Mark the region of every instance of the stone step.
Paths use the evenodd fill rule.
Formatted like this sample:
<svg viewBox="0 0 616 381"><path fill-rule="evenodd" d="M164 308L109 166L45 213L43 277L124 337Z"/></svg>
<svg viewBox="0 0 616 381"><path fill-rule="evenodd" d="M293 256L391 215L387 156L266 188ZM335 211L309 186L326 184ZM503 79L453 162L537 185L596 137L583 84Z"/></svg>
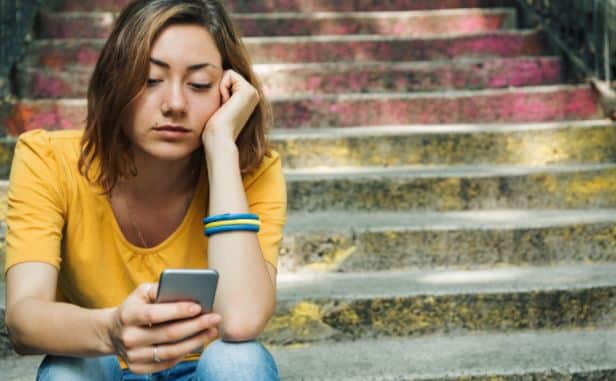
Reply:
<svg viewBox="0 0 616 381"><path fill-rule="evenodd" d="M516 23L516 9L499 8L497 9L463 9L432 11L361 12L304 12L235 14L231 17L244 36L324 35L359 34L402 35L418 37L428 35L449 33L453 30L459 33L473 33L514 28ZM107 38L113 26L116 14L109 12L43 12L40 16L37 34L40 38Z"/></svg>
<svg viewBox="0 0 616 381"><path fill-rule="evenodd" d="M486 124L422 126L418 125L334 128L290 130L273 130L269 137L273 147L283 158L283 165L287 168L304 168L350 166L379 166L493 164L539 165L563 163L585 164L616 162L616 124L609 120L588 120L530 124Z"/></svg>
<svg viewBox="0 0 616 381"><path fill-rule="evenodd" d="M542 57L525 57L486 59L459 59L452 61L408 62L397 62L385 63L381 62L359 63L351 62L304 64L264 64L254 65L254 70L261 79L265 92L269 96L279 96L310 94L361 93L385 93L431 91L458 89L481 89L548 85L560 83L562 75L562 60L557 57ZM93 68L86 66L59 70L30 67L17 67L16 82L19 96L27 98L60 98L85 97Z"/></svg>
<svg viewBox="0 0 616 381"><path fill-rule="evenodd" d="M327 0L227 0L223 2L229 11L238 12L292 12L303 11L307 12L356 11L386 11L419 10L488 7L511 6L514 2L510 0L389 0L382 1L364 0L339 0L335 1ZM51 5L53 9L61 11L118 11L128 4L131 0L93 0L89 1L73 0L54 0Z"/></svg>
<svg viewBox="0 0 616 381"><path fill-rule="evenodd" d="M374 168L335 168L286 170L288 205L289 211L333 211L337 210L378 211L451 211L489 209L553 209L608 208L616 207L616 164L589 165L505 166L482 165Z"/></svg>
<svg viewBox="0 0 616 381"><path fill-rule="evenodd" d="M445 125L431 126L418 125L287 130L274 129L270 135L271 146L282 155L284 167L289 169L348 166L388 167L395 166L489 164L530 165L565 164L599 164L616 162L616 125L610 120L597 120L526 124ZM11 136L0 139L0 179L8 178L16 138Z"/></svg>
<svg viewBox="0 0 616 381"><path fill-rule="evenodd" d="M475 34L457 34L420 38L397 36L378 36L374 35L342 36L266 37L248 37L244 40L253 63L287 63L357 61L406 61L448 59L459 57L472 57L476 58L529 56L542 54L542 37L539 31L501 31ZM46 39L33 42L22 64L31 67L60 69L72 67L76 65L93 66L104 44L104 39L74 39L60 40Z"/></svg>
<svg viewBox="0 0 616 381"><path fill-rule="evenodd" d="M277 128L297 128L367 126L407 124L489 123L494 122L508 123L590 119L602 118L602 114L594 93L586 86L543 86L535 87L472 91L453 91L399 94L354 94L272 97Z"/></svg>
<svg viewBox="0 0 616 381"><path fill-rule="evenodd" d="M270 97L275 112L275 128L341 127L410 124L490 123L495 122L508 123L590 119L602 118L602 112L594 94L588 85L578 86L550 86L473 91L453 91L404 94L344 94L334 95ZM31 100L23 99L17 103L7 107L8 111L0 117L0 126L13 135L36 128L55 129L80 128L85 117L86 99Z"/></svg>
<svg viewBox="0 0 616 381"><path fill-rule="evenodd" d="M414 338L382 338L376 341L371 339L337 343L315 343L290 348L275 346L268 346L276 361L283 380L339 381L344 380L366 381L417 380L444 381L463 380L484 381L526 381L531 380L554 381L572 380L585 381L616 380L616 329L590 329L552 332L490 333L467 335L455 335ZM39 356L12 357L0 359L0 368L8 381L30 381L35 379L37 369L43 357Z"/></svg>
<svg viewBox="0 0 616 381"><path fill-rule="evenodd" d="M496 267L616 262L616 209L577 210L488 210L438 213L434 212L345 212L289 213L279 257L279 273L311 271L326 272L381 271L407 269L481 269Z"/></svg>
<svg viewBox="0 0 616 381"><path fill-rule="evenodd" d="M532 380L553 381L574 380L583 381L616 380L616 330L612 329L596 330L576 330L553 332L527 332L511 334L454 335L443 337L400 339L359 340L352 342L314 344L292 348L271 348L278 363L282 380L312 380L316 381L363 380L381 381L402 380L445 381L463 380L482 381L528 381Z"/></svg>
<svg viewBox="0 0 616 381"><path fill-rule="evenodd" d="M462 57L511 57L543 54L543 35L537 31L519 31L515 30L470 34L454 34L420 38L389 36L321 36L299 37L251 37L244 39L254 63L292 63L315 62L360 61L407 61L447 59Z"/></svg>
<svg viewBox="0 0 616 381"><path fill-rule="evenodd" d="M261 338L271 344L290 344L330 340L336 341L361 338L422 336L427 334L490 331L504 332L525 329L563 329L575 327L600 327L613 326L616 318L616 263L609 264L544 267L524 267L463 271L397 271L393 272L281 274L278 279L278 306L276 314L270 321Z"/></svg>
<svg viewBox="0 0 616 381"><path fill-rule="evenodd" d="M283 274L278 276L277 311L259 338L268 344L285 345L312 342L384 337L405 337L466 332L492 331L507 332L528 329L559 329L589 327L613 327L616 316L616 264L601 264L548 267L514 267L495 269L463 271L404 271L367 273ZM2 319L0 332L7 332ZM3 303L0 307L0 316L4 311Z"/></svg>

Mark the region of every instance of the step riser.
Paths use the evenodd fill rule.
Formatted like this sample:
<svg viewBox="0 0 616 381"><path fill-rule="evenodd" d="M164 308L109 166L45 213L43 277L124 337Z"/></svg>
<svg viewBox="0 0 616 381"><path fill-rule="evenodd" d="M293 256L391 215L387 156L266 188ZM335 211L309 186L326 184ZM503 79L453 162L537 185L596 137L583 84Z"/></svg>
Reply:
<svg viewBox="0 0 616 381"><path fill-rule="evenodd" d="M396 178L384 179L378 178L293 180L288 178L287 192L289 211L317 211L346 210L379 211L448 211L490 209L552 209L609 208L616 207L616 168L584 172L562 173L541 173L532 175L475 177L462 178L458 177L428 178Z"/></svg>
<svg viewBox="0 0 616 381"><path fill-rule="evenodd" d="M486 60L481 63L454 62L445 64L415 65L400 65L385 63L373 69L365 69L360 66L330 70L318 68L312 69L296 69L263 71L261 75L268 94L272 96L280 96L309 93L313 94L360 93L387 93L474 89L484 89L557 84L561 81L562 63L558 59L539 57L530 58Z"/></svg>
<svg viewBox="0 0 616 381"><path fill-rule="evenodd" d="M254 63L294 63L317 62L362 61L423 61L461 57L509 57L538 55L542 53L542 40L538 33L509 33L507 34L496 34L461 36L457 36L445 39L397 39L373 41L368 40L344 42L330 41L312 41L308 42L298 41L261 41L247 40L247 47Z"/></svg>
<svg viewBox="0 0 616 381"><path fill-rule="evenodd" d="M524 122L541 122L565 120L593 119L602 117L594 95L587 89L571 89L566 91L534 93L516 92L497 93L486 95L478 94L457 96L453 94L445 97L422 96L410 98L381 98L359 99L315 97L302 100L280 100L274 103L274 112L277 128L300 128L395 125L414 124L486 123L495 122L511 123Z"/></svg>
<svg viewBox="0 0 616 381"><path fill-rule="evenodd" d="M559 227L541 228L444 230L440 229L409 230L400 228L374 230L358 229L343 231L316 231L285 234L279 256L279 272L292 272L305 270L331 272L374 271L400 270L406 268L432 269L437 268L466 269L485 268L504 265L529 266L543 266L567 263L579 263L616 261L616 223L599 223L588 225L584 224Z"/></svg>
<svg viewBox="0 0 616 381"><path fill-rule="evenodd" d="M323 0L270 0L266 1L244 0L228 0L223 2L228 10L237 12L304 11L317 11L321 12L332 11L384 11L407 10L447 9L462 8L472 8L511 5L513 1L505 0L390 0L383 1L363 0L341 0L337 1ZM54 9L65 11L119 11L131 0L96 0L92 1L70 0L55 0Z"/></svg>
<svg viewBox="0 0 616 381"><path fill-rule="evenodd" d="M487 330L510 331L521 329L548 329L590 326L611 326L616 315L616 288L605 287L585 290L526 292L521 293L509 292L500 294L419 296L364 300L347 300L325 299L279 302L277 312L268 325L261 339L270 344L289 344L327 340L339 340L388 336L399 337L418 336L427 334Z"/></svg>
<svg viewBox="0 0 616 381"><path fill-rule="evenodd" d="M422 95L412 96L401 95L381 97L323 97L280 99L272 99L276 128L301 128L393 125L416 124L458 123L521 122L538 122L564 120L597 119L601 117L600 109L591 90L586 88L560 88L552 91L528 92L524 90L477 94L464 93L457 96ZM5 115L0 115L0 126L5 126L9 134L16 135L24 131L40 128L49 130L75 128L81 127L86 115L85 104L76 102L39 101L41 102L23 102L16 105Z"/></svg>
<svg viewBox="0 0 616 381"><path fill-rule="evenodd" d="M616 127L604 127L582 128L571 127L562 129L504 133L424 134L395 136L355 137L336 139L292 139L284 140L276 138L272 139L272 147L281 154L285 168L303 168L349 166L382 166L386 167L412 165L514 164L519 165L570 164L599 164L616 162L616 147L612 142L616 141ZM0 178L8 178L15 141L0 141Z"/></svg>
<svg viewBox="0 0 616 381"><path fill-rule="evenodd" d="M287 63L358 61L408 61L442 59L448 59L456 57L507 57L540 55L542 51L541 38L538 33L493 33L478 35L460 36L438 39L386 38L373 41L369 39L354 41L297 41L293 39L245 39L253 63ZM104 44L103 40L57 41L53 42L47 41L37 43L24 62L24 66L53 68L58 69L72 67L76 65L93 66Z"/></svg>
<svg viewBox="0 0 616 381"><path fill-rule="evenodd" d="M479 12L470 11L464 14L448 14L391 15L379 17L366 15L312 18L309 14L301 18L289 17L265 17L257 18L238 15L234 17L234 22L244 36L336 35L359 34L370 34L419 37L429 35L455 32L459 33L470 33L485 32L513 28L515 24L515 11ZM43 38L107 38L111 31L115 16L111 13L73 16L60 14L42 14L39 35Z"/></svg>
<svg viewBox="0 0 616 381"><path fill-rule="evenodd" d="M531 57L531 58L492 60L481 62L459 62L451 64L418 65L408 64L403 65L389 64L382 64L364 68L360 66L332 67L306 67L300 68L258 67L257 71L268 96L282 96L321 93L325 94L346 93L379 93L433 91L455 89L483 89L557 84L561 80L562 62L556 58ZM91 70L55 71L44 71L31 69L18 69L18 88L22 97L31 98L47 98L86 97Z"/></svg>
<svg viewBox="0 0 616 381"><path fill-rule="evenodd" d="M430 165L493 164L541 165L553 163L586 164L616 162L616 127L604 127L582 128L571 127L569 128L499 133L480 132L377 136L314 139L306 138L291 139L273 138L272 147L282 155L285 168L303 168L349 166L379 166Z"/></svg>

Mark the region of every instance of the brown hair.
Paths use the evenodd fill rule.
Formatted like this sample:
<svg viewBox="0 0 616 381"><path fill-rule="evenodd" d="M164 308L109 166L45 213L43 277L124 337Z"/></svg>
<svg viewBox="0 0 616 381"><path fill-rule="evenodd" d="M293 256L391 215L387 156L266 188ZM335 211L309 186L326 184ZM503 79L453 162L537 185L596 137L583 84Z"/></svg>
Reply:
<svg viewBox="0 0 616 381"><path fill-rule="evenodd" d="M105 193L110 193L119 179L137 175L130 148L132 144L123 132L123 127L127 122L131 104L140 96L147 83L151 47L164 28L174 24L195 24L205 27L212 36L222 57L223 70L232 69L240 74L257 89L261 100L241 132L236 142L239 150L240 166L242 174L250 173L260 164L264 156L270 154L265 134L271 119L270 107L264 96L261 85L252 69L249 57L240 35L223 6L218 0L138 0L129 4L120 14L111 33L102 50L89 83L88 94L88 111L79 162L79 170L87 179L100 185ZM200 166L204 156L202 147L193 154L195 166ZM98 157L100 168L92 179L91 170Z"/></svg>

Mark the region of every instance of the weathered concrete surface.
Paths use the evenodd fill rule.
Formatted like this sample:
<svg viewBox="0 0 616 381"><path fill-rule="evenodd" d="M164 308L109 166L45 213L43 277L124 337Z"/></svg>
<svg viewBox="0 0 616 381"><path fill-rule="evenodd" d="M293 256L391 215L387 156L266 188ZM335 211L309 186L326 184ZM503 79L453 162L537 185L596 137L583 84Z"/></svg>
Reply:
<svg viewBox="0 0 616 381"><path fill-rule="evenodd" d="M298 11L388 11L469 8L504 6L509 6L514 3L510 0L392 0L379 1L369 0L339 0L335 1L327 0L227 0L223 2L229 11L242 12L262 12L277 11L281 12ZM54 0L49 3L55 9L61 11L117 11L129 3L129 0L93 0L89 1L73 0Z"/></svg>
<svg viewBox="0 0 616 381"><path fill-rule="evenodd" d="M500 88L512 86L534 86L556 84L561 78L562 63L555 57L513 57L515 58L459 59L448 61L416 62L391 62L290 64L255 65L255 67L269 96L281 96L306 93L315 94L358 93L385 93L431 91L451 89L477 89Z"/></svg>
<svg viewBox="0 0 616 381"><path fill-rule="evenodd" d="M332 274L291 274L278 277L278 306L276 315L272 318L261 337L268 343L287 344L328 340L338 340L388 336L415 336L436 333L452 333L466 331L509 331L523 329L544 329L591 326L613 326L616 315L616 264L611 264L547 267L490 269L470 271L429 271Z"/></svg>
<svg viewBox="0 0 616 381"><path fill-rule="evenodd" d="M271 98L275 119L275 128L306 128L392 125L401 124L484 123L500 122L508 123L592 119L601 118L601 110L591 89L587 86L545 86L479 91L452 91L441 93L391 94L355 94L275 97ZM57 100L23 100L13 106L6 115L0 115L0 125L13 135L32 129L41 128L50 130L82 127L87 105L84 99L61 99Z"/></svg>
<svg viewBox="0 0 616 381"><path fill-rule="evenodd" d="M398 37L394 36L320 36L298 37L248 37L244 39L253 63L312 62L339 61L343 60L354 61L402 61L448 59L458 57L507 57L541 55L542 37L538 31L501 31L467 35L436 36L431 38ZM70 68L76 65L93 66L104 44L104 39L81 39L59 40L35 40L23 62L26 66L57 69Z"/></svg>
<svg viewBox="0 0 616 381"><path fill-rule="evenodd" d="M338 13L302 13L244 14L236 14L234 20L244 36L279 36L302 35L357 35L370 34L418 37L455 32L460 33L475 33L514 28L516 21L515 9L499 9L495 10L477 9L456 10L417 12L402 11L390 12Z"/></svg>
<svg viewBox="0 0 616 381"><path fill-rule="evenodd" d="M303 345L289 348L270 346L283 380L348 381L385 381L402 380L435 381L604 381L616 379L616 372L614 368L616 335L613 330L576 330L564 332L525 332L513 334L491 334L401 339L360 340L352 342ZM0 359L0 369L5 381L33 381L43 356L13 357Z"/></svg>
<svg viewBox="0 0 616 381"><path fill-rule="evenodd" d="M346 128L336 129L274 130L270 136L273 147L282 156L284 168L351 167L367 166L382 167L417 165L499 164L540 165L564 163L575 164L616 163L616 125L608 120L568 121L557 123L505 125L500 124L423 126L419 125Z"/></svg>
<svg viewBox="0 0 616 381"><path fill-rule="evenodd" d="M383 36L321 36L299 37L249 37L244 40L254 63L286 63L346 61L403 61L449 59L463 57L504 57L527 56L546 54L542 48L543 38L538 31L501 31L467 35L442 35L426 38Z"/></svg>
<svg viewBox="0 0 616 381"><path fill-rule="evenodd" d="M614 330L587 330L583 331L504 334L493 334L421 338L417 339L397 339L363 340L347 343L314 344L289 348L272 348L283 380L356 381L364 380L477 381L606 381L616 379L616 334Z"/></svg>
<svg viewBox="0 0 616 381"><path fill-rule="evenodd" d="M557 57L519 57L521 58L471 59L463 59L451 61L415 62L328 63L306 64L271 64L255 65L254 69L262 82L266 96L279 96L311 94L362 93L386 93L432 91L452 89L477 89L504 88L512 86L534 86L556 84L561 80L562 61ZM85 97L92 69L87 66L60 70L42 70L36 67L18 67L16 79L21 96L27 98L52 98Z"/></svg>
<svg viewBox="0 0 616 381"><path fill-rule="evenodd" d="M299 271L377 271L410 268L432 268L467 269L492 267L589 263L616 262L616 210L496 210L441 213L430 212L426 213L354 213L350 212L330 213L289 214L279 257L279 272L284 273Z"/></svg>
<svg viewBox="0 0 616 381"><path fill-rule="evenodd" d="M331 211L336 210L379 211L443 211L489 209L547 209L610 208L616 206L616 164L595 165L551 165L543 167L499 166L470 166L370 168L331 168L308 170L286 170L288 202L288 210L293 211Z"/></svg>
<svg viewBox="0 0 616 381"><path fill-rule="evenodd" d="M323 35L365 34L423 36L454 31L458 33L473 33L514 28L516 21L515 9L468 9L419 12L415 11L348 13L318 13L308 12L282 13L234 14L231 18L244 36ZM58 39L75 38L107 38L117 15L111 12L75 12L71 13L41 12L37 29L39 38L54 38Z"/></svg>
<svg viewBox="0 0 616 381"><path fill-rule="evenodd" d="M484 123L499 122L504 123L557 121L566 120L597 119L603 116L593 92L587 86L544 86L506 89L499 90L465 91L450 91L442 93L386 94L358 94L276 97L272 99L274 108L275 124L277 128L339 127L377 125L418 124Z"/></svg>

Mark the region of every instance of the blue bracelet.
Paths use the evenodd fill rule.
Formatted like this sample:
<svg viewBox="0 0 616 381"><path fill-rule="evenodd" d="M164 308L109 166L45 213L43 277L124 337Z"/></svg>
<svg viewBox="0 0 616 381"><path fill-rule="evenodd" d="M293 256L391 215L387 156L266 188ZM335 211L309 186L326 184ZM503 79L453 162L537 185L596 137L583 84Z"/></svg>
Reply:
<svg viewBox="0 0 616 381"><path fill-rule="evenodd" d="M259 219L258 215L250 213L244 213L236 214L224 213L226 214L221 214L208 217L203 219L203 223L206 224L213 222L230 220L235 219L250 219L259 220Z"/></svg>
<svg viewBox="0 0 616 381"><path fill-rule="evenodd" d="M259 232L259 226L253 225L231 225L229 226L224 226L212 228L204 229L204 234L209 237L214 234L225 232L236 231L248 231Z"/></svg>

